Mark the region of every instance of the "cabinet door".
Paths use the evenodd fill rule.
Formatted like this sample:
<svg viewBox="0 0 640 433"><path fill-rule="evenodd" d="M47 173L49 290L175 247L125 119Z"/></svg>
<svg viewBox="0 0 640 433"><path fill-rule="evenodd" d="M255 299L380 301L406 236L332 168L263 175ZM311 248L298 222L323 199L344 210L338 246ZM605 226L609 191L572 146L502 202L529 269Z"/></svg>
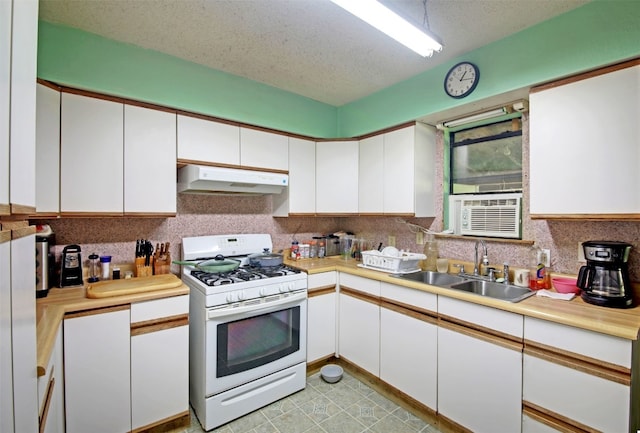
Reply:
<svg viewBox="0 0 640 433"><path fill-rule="evenodd" d="M124 213L161 213L176 214L176 114L129 105L125 105L124 112Z"/></svg>
<svg viewBox="0 0 640 433"><path fill-rule="evenodd" d="M178 296L135 303L131 305L131 416L133 429L139 429L188 415L189 405L189 332L188 323L189 295Z"/></svg>
<svg viewBox="0 0 640 433"><path fill-rule="evenodd" d="M115 307L111 309L99 310L90 315L81 315L65 318L64 323L65 399L66 411L66 432L71 433L99 432L110 433L127 432L131 430L130 347L130 321L128 308Z"/></svg>
<svg viewBox="0 0 640 433"><path fill-rule="evenodd" d="M37 38L38 22L38 0L21 0L13 2L11 67L10 130L10 200L12 208L12 213L27 214L34 212L36 204L35 195L35 176L36 159L35 155L36 95Z"/></svg>
<svg viewBox="0 0 640 433"><path fill-rule="evenodd" d="M522 351L495 344L459 331L448 328L438 327L438 412L450 420L472 431L483 432L519 432L521 428L522 400Z"/></svg>
<svg viewBox="0 0 640 433"><path fill-rule="evenodd" d="M359 147L357 141L342 141L338 142L318 142L316 148L316 213L342 214L358 212L358 169Z"/></svg>
<svg viewBox="0 0 640 433"><path fill-rule="evenodd" d="M615 214L640 212L640 172L637 168L640 155L640 65L536 92L530 94L530 214L552 215L557 214ZM616 194L611 194L611 185L627 185L627 188L616 188Z"/></svg>
<svg viewBox="0 0 640 433"><path fill-rule="evenodd" d="M380 366L379 360L380 338L380 305L340 292L339 299L339 350L340 356L366 370L375 376L379 376Z"/></svg>
<svg viewBox="0 0 640 433"><path fill-rule="evenodd" d="M196 162L203 162L234 165L240 165L240 127L182 115L177 115L177 157L182 160Z"/></svg>
<svg viewBox="0 0 640 433"><path fill-rule="evenodd" d="M415 212L414 197L414 186L416 182L414 166L415 128L410 127L390 132L384 135L384 166L383 171L384 175L383 192L382 196L384 200L383 208L385 213L411 213Z"/></svg>
<svg viewBox="0 0 640 433"><path fill-rule="evenodd" d="M384 211L383 184L385 175L384 168L384 135L378 135L364 139L359 142L358 199L359 208L358 209L359 213L374 213L379 214Z"/></svg>
<svg viewBox="0 0 640 433"><path fill-rule="evenodd" d="M289 171L288 150L288 137L283 135L257 130L246 128L240 128L240 164L245 167L254 168L262 168Z"/></svg>
<svg viewBox="0 0 640 433"><path fill-rule="evenodd" d="M145 427L166 419L187 413L189 408L188 393L189 374L188 367L189 347L189 337L188 326L179 326L132 336L131 341L131 416L133 429Z"/></svg>
<svg viewBox="0 0 640 433"><path fill-rule="evenodd" d="M327 358L336 354L336 304L337 300L335 292L313 295L313 291L310 291L308 302L308 323L307 362L311 362Z"/></svg>
<svg viewBox="0 0 640 433"><path fill-rule="evenodd" d="M46 86L37 84L36 145L36 212L41 213L58 213L60 209L60 183L56 180L60 179L60 92Z"/></svg>
<svg viewBox="0 0 640 433"><path fill-rule="evenodd" d="M110 101L66 93L62 93L61 101L61 212L85 212L122 214L123 208L123 104Z"/></svg>
<svg viewBox="0 0 640 433"><path fill-rule="evenodd" d="M36 335L36 327L35 278L35 262L34 258L35 244L35 228L32 233L23 235L19 234L20 230L15 230L11 233L14 238L11 242L11 316L14 414L16 432L30 432L37 431L38 421L34 415L38 413L37 396L37 374L35 366L37 362Z"/></svg>
<svg viewBox="0 0 640 433"><path fill-rule="evenodd" d="M387 383L434 410L437 408L437 327L434 319L423 319L383 307L380 311L380 378Z"/></svg>
<svg viewBox="0 0 640 433"><path fill-rule="evenodd" d="M12 17L12 1L0 1L0 95L4 95L0 100L0 211L0 215L5 215L10 214L9 183L10 171L9 171L10 117L10 111L11 59L11 51L12 29L11 25Z"/></svg>
<svg viewBox="0 0 640 433"><path fill-rule="evenodd" d="M46 370L46 374L38 379L38 396L40 404L40 431L44 433L64 433L64 387L62 333L62 326L60 326L57 332L49 363Z"/></svg>
<svg viewBox="0 0 640 433"><path fill-rule="evenodd" d="M12 329L11 318L11 232L7 230L0 230L0 347L4 348L0 352L0 389L4 390L0 394L0 431L5 432L14 432L14 427L13 422L14 418L13 413L13 392L6 390L12 390L13 386L13 378L11 336ZM3 7L5 2L0 2L0 8Z"/></svg>
<svg viewBox="0 0 640 433"><path fill-rule="evenodd" d="M316 179L316 143L311 141L294 138L291 138L289 145L289 185L288 189L289 197L289 213L299 213L304 214L315 213L316 209L316 197L315 193Z"/></svg>

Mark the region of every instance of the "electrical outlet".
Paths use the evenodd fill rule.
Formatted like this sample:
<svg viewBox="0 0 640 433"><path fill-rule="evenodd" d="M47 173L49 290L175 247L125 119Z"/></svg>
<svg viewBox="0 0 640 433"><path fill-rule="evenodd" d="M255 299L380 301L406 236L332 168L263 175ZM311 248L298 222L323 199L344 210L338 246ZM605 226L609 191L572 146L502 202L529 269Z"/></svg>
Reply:
<svg viewBox="0 0 640 433"><path fill-rule="evenodd" d="M419 245L423 245L424 243L424 234L420 229L416 234L416 243Z"/></svg>
<svg viewBox="0 0 640 433"><path fill-rule="evenodd" d="M584 255L583 242L579 242L578 245L578 262L586 262L586 259Z"/></svg>
<svg viewBox="0 0 640 433"><path fill-rule="evenodd" d="M387 246L395 247L396 245L396 237L392 235L389 235L388 238Z"/></svg>
<svg viewBox="0 0 640 433"><path fill-rule="evenodd" d="M551 262L550 255L550 250L548 249L541 249L538 253L538 263L542 263L545 267L550 267Z"/></svg>

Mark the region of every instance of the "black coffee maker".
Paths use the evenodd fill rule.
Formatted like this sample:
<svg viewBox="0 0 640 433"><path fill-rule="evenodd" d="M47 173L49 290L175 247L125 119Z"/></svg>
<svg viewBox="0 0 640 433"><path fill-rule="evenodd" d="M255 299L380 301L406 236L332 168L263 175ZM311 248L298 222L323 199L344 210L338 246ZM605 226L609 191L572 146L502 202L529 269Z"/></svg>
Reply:
<svg viewBox="0 0 640 433"><path fill-rule="evenodd" d="M632 246L626 243L613 241L588 241L583 243L584 254L587 264L581 267L578 275L577 286L582 289L581 297L586 302L601 306L617 308L629 308L633 306L633 290L630 281L627 263Z"/></svg>

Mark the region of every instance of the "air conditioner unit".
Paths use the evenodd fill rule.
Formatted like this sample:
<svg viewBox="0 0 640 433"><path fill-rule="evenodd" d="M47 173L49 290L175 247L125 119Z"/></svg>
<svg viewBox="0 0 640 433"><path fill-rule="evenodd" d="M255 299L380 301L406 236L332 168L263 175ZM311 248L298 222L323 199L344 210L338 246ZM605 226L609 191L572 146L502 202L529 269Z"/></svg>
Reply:
<svg viewBox="0 0 640 433"><path fill-rule="evenodd" d="M449 197L449 229L453 230L454 234L477 236L521 239L521 209L522 193L509 193L507 194L485 194L453 195Z"/></svg>

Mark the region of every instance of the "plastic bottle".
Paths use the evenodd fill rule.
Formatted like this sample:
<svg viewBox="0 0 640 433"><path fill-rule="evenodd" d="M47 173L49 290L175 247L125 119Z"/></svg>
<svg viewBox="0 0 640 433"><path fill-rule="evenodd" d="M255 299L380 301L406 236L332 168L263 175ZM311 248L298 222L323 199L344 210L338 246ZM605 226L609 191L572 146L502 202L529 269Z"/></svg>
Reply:
<svg viewBox="0 0 640 433"><path fill-rule="evenodd" d="M101 256L100 259L101 267L102 271L102 275L101 280L106 280L110 279L110 270L111 256Z"/></svg>
<svg viewBox="0 0 640 433"><path fill-rule="evenodd" d="M299 259L300 255L299 246L299 242L297 241L293 241L291 247L291 257L294 261L295 260Z"/></svg>
<svg viewBox="0 0 640 433"><path fill-rule="evenodd" d="M426 257L423 262L422 269L425 271L431 271L436 272L437 270L438 246L432 234L429 234L427 240L424 245L424 253Z"/></svg>
<svg viewBox="0 0 640 433"><path fill-rule="evenodd" d="M326 248L325 239L320 239L318 242L318 252L317 257L320 258L324 258L326 254Z"/></svg>

